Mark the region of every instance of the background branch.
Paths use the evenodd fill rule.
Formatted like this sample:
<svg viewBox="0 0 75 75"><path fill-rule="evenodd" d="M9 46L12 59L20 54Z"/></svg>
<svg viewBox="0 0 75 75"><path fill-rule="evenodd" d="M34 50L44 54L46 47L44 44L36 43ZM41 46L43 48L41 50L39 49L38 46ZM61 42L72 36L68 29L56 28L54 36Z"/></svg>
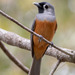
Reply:
<svg viewBox="0 0 75 75"><path fill-rule="evenodd" d="M26 39L25 39L14 33L10 32L7 31L0 28L0 40L1 40L10 45L19 47L25 49L30 50L30 47L31 49L29 42L30 44L30 40Z"/></svg>
<svg viewBox="0 0 75 75"><path fill-rule="evenodd" d="M61 62L61 60L58 60L56 64L54 66L52 70L49 75L53 75L56 70L60 64Z"/></svg>
<svg viewBox="0 0 75 75"><path fill-rule="evenodd" d="M6 31L2 29L0 29L0 40L5 42L6 43L10 45L19 47L20 48L25 49L30 51L31 50L30 41L30 40L23 38L16 34L11 32ZM52 47L48 47L48 48L45 54L51 56L52 56L60 60L68 62L75 63L75 51L70 49L63 48L59 47L61 49L62 49L67 52L72 53L72 56L66 55L68 54L63 53L60 51L58 51L58 49Z"/></svg>
<svg viewBox="0 0 75 75"><path fill-rule="evenodd" d="M0 42L0 47L2 50L9 58L11 60L20 68L25 72L28 73L29 71L29 69L20 62L15 56L11 54L1 41Z"/></svg>

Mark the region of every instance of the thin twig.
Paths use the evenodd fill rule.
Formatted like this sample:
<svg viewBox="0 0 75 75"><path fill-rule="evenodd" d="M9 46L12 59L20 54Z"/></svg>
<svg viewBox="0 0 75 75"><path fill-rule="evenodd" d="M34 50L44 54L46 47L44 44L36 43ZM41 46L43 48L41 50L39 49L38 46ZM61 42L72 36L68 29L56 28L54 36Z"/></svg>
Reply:
<svg viewBox="0 0 75 75"><path fill-rule="evenodd" d="M61 62L61 60L58 60L54 67L50 73L49 75L53 75L56 70L60 64Z"/></svg>
<svg viewBox="0 0 75 75"><path fill-rule="evenodd" d="M22 24L18 22L18 21L11 17L7 15L7 14L0 10L0 14L1 14L7 18L15 23L24 29L31 33L35 35L49 44L52 45L52 48L53 47L64 53L69 55L72 56L72 53L67 52L62 49L61 49L55 45L53 43L53 46L52 43L43 37L42 37L38 34L26 27Z"/></svg>
<svg viewBox="0 0 75 75"><path fill-rule="evenodd" d="M20 68L25 72L28 73L29 71L29 69L20 62L15 56L11 54L2 42L0 40L0 47L2 50L9 58L10 59Z"/></svg>

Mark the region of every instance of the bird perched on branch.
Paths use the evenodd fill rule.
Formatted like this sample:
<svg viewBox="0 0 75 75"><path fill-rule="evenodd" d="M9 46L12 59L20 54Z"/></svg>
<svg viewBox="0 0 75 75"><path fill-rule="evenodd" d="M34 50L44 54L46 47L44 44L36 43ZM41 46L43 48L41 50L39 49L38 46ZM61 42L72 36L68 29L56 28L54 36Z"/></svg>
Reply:
<svg viewBox="0 0 75 75"><path fill-rule="evenodd" d="M54 34L55 33L57 28L57 24L55 14L54 7L50 4L46 2L39 2L41 3L34 2L34 6L35 4L38 8L38 14L36 16L32 26L32 30L42 36L46 39L51 42L53 38ZM49 45L49 44L44 41L38 37L32 34L31 35L31 46L32 52L33 62L30 70L29 75L40 75L40 68L42 56L43 56L46 50Z"/></svg>

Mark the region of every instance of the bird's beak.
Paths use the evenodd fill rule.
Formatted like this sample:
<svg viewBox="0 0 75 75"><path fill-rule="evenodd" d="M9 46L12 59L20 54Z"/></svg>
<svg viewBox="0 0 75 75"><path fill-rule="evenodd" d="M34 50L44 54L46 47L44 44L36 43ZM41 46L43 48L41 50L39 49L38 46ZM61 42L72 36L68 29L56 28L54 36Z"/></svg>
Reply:
<svg viewBox="0 0 75 75"><path fill-rule="evenodd" d="M38 7L41 7L39 3L35 2L32 3Z"/></svg>

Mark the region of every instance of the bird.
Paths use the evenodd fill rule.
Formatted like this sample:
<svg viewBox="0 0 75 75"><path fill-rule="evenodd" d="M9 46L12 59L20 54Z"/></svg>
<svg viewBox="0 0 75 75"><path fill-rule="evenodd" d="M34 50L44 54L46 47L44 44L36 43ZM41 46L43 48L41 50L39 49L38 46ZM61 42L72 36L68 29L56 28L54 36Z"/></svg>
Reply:
<svg viewBox="0 0 75 75"><path fill-rule="evenodd" d="M55 15L54 6L47 2L41 2L37 3L39 2L34 2L34 5L37 6L38 10L38 13L35 18L31 29L42 37L43 37L49 41L52 42L53 37L57 29L57 23ZM36 36L31 33L31 47L33 60L32 65L30 69L30 71L28 75L40 75L40 69L42 58L46 51L49 45L48 43Z"/></svg>

